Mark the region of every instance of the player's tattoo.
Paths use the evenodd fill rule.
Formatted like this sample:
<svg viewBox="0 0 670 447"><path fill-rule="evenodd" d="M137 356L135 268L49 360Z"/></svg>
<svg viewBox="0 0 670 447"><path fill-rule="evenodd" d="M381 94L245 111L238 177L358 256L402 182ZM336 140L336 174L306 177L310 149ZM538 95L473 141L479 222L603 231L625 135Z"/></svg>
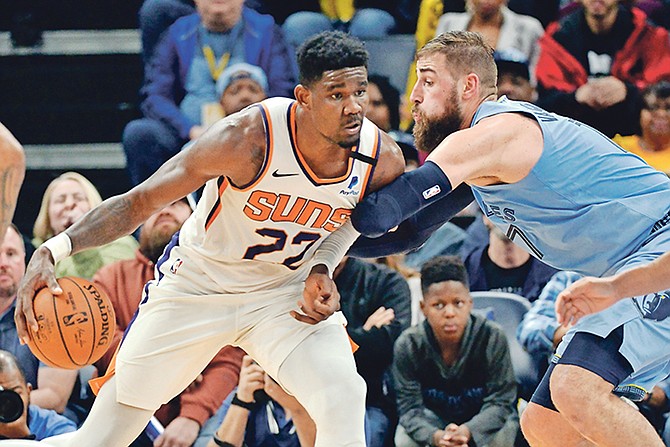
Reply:
<svg viewBox="0 0 670 447"><path fill-rule="evenodd" d="M18 193L23 179L22 170L16 167L8 167L0 170L0 228L5 228L10 224L16 205Z"/></svg>
<svg viewBox="0 0 670 447"><path fill-rule="evenodd" d="M85 221L84 225L71 227L68 231L68 235L71 237L74 251L85 248L103 245L110 242L123 235L128 234L134 230L133 222L135 221L131 202L126 196L117 196L109 200L92 210L84 216Z"/></svg>

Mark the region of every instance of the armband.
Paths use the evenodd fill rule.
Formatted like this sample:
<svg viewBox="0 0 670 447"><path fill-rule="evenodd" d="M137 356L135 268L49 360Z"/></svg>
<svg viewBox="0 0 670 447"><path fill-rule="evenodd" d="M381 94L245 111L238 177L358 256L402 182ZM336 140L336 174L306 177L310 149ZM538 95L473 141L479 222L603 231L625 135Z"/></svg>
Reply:
<svg viewBox="0 0 670 447"><path fill-rule="evenodd" d="M61 232L61 233L51 238L43 243L42 246L47 248L51 252L55 264L61 260L67 258L71 254L72 250L72 242L69 236L65 232Z"/></svg>
<svg viewBox="0 0 670 447"><path fill-rule="evenodd" d="M451 183L440 167L432 161L428 161L418 169L403 174L388 185L378 191L371 194L358 204L351 215L351 219L355 229L362 234L369 237L378 237L398 225L416 212L446 196L452 189Z"/></svg>
<svg viewBox="0 0 670 447"><path fill-rule="evenodd" d="M247 402L243 401L238 398L237 394L235 394L232 399L231 404L232 405L238 406L246 409L250 411L254 408L255 404L255 402Z"/></svg>

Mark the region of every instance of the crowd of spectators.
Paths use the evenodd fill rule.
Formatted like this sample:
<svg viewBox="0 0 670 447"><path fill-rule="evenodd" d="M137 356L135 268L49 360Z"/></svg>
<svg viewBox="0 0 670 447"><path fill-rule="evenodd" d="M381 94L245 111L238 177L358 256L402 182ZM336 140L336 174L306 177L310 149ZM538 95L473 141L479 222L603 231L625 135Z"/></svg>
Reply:
<svg viewBox="0 0 670 447"><path fill-rule="evenodd" d="M140 119L128 123L122 137L130 183L137 185L216 121L270 96L292 96L297 77L294 50L309 36L328 29L342 30L363 39L382 39L394 33L413 34L419 47L444 30L479 31L495 50L499 95L532 103L591 125L660 171L670 174L670 68L670 1L581 0L577 1L467 0L320 0L287 2L248 0L145 0L138 14L144 70ZM366 441L371 447L432 445L523 446L517 421L523 408L506 339L516 337L536 363L545 365L567 329L557 323L554 308L555 297L579 275L555 270L518 247L477 212L468 210L441 228L419 249L406 255L373 261L345 257L334 273L349 336L356 345L355 364L367 384ZM78 172L65 172L48 185L30 239L13 226L0 239L0 386L14 383L26 405L23 416L13 425L0 422L0 437L36 439L73 429L82 423L94 397L84 378L105 375L121 336L140 302L143 284L153 278L155 265L164 247L192 211L194 197L187 197L154 214L134 237L125 237L98 249L87 250L56 264L57 274L92 278L111 298L116 309L117 339L110 351L91 368L79 371L60 370L41 363L17 340L13 317L17 286L24 273L27 252L67 228L102 200L95 186ZM315 425L303 408L239 348L223 348L191 386L155 414L160 431L146 430L133 446L290 445L313 445ZM367 117L395 139L404 153L407 171L419 166L427 156L414 148L407 98L414 81L413 67L402 67L409 72L406 92L390 83L388 73L369 73ZM486 312L477 312L474 291L512 292L528 302L530 308L515 333L505 333ZM670 379L657 386L638 407L669 443Z"/></svg>

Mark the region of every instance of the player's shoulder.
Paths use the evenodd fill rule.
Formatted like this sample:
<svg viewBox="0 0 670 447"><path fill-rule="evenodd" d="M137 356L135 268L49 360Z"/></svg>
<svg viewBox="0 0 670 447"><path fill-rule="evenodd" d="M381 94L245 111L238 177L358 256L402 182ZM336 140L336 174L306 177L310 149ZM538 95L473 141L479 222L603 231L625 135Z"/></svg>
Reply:
<svg viewBox="0 0 670 447"><path fill-rule="evenodd" d="M377 160L377 164L371 182L371 190L373 191L389 183L404 172L405 167L405 163L402 151L394 139L385 132L380 130L380 139L379 154Z"/></svg>

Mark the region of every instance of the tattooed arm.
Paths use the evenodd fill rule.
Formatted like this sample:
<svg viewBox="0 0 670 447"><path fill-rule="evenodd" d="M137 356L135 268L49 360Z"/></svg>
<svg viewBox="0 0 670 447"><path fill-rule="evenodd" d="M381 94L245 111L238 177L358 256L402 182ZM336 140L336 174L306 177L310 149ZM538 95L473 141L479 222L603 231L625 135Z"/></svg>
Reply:
<svg viewBox="0 0 670 447"><path fill-rule="evenodd" d="M22 147L6 127L0 123L0 242L4 237L7 229L12 220L19 192L25 173L25 159Z"/></svg>
<svg viewBox="0 0 670 447"><path fill-rule="evenodd" d="M250 108L225 118L214 125L192 145L184 149L161 166L151 177L124 194L109 198L91 210L64 232L56 236L35 251L28 265L17 294L15 320L19 337L24 343L28 338L27 326L38 329L32 306L33 299L37 291L46 286L54 296L62 293L56 281L54 270L55 261L86 249L103 245L132 232L153 213L196 190L210 179L222 176L229 178L234 184L247 184L256 176L264 160L265 148L265 131L259 108Z"/></svg>

